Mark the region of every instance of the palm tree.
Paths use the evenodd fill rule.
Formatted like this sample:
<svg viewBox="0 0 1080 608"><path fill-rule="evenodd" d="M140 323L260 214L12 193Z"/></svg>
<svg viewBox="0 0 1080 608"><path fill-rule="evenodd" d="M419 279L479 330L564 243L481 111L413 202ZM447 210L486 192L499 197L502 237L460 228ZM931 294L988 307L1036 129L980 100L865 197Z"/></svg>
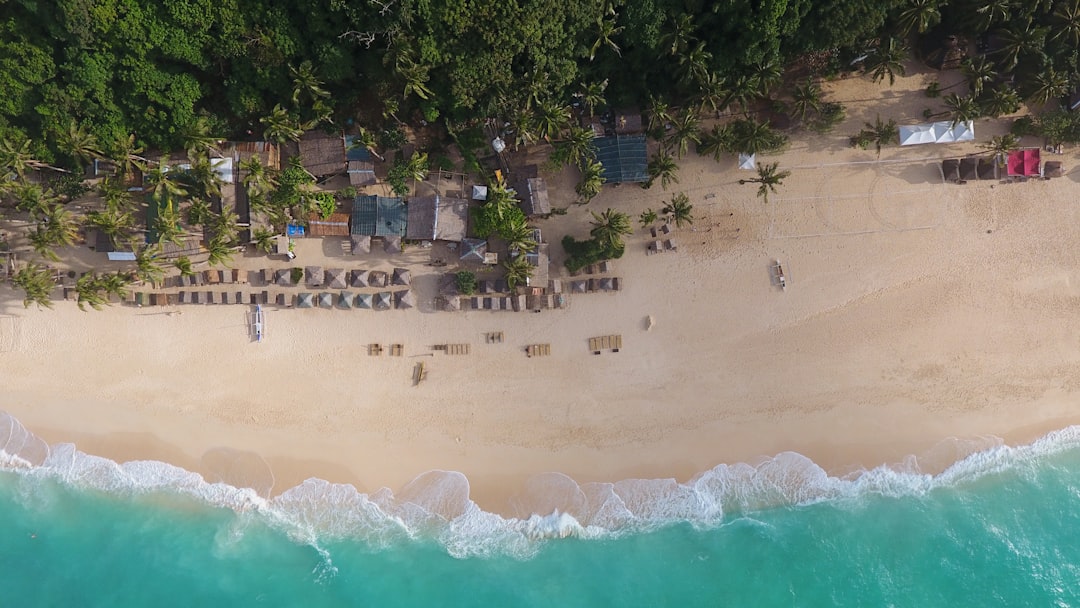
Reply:
<svg viewBox="0 0 1080 608"><path fill-rule="evenodd" d="M1010 114L1019 110L1021 106L1021 100L1015 89L1010 86L1002 85L991 90L989 95L982 100L981 107L981 113L995 118L1006 114Z"/></svg>
<svg viewBox="0 0 1080 608"><path fill-rule="evenodd" d="M252 234L252 241L258 250L268 254L273 252L275 244L273 232L263 227L253 229Z"/></svg>
<svg viewBox="0 0 1080 608"><path fill-rule="evenodd" d="M664 33L661 39L661 46L670 56L679 56L693 43L696 26L694 16L688 13L684 13L672 19L672 28Z"/></svg>
<svg viewBox="0 0 1080 608"><path fill-rule="evenodd" d="M1075 48L1080 47L1080 0L1066 0L1058 4L1053 14L1053 23L1051 40L1061 39L1065 44Z"/></svg>
<svg viewBox="0 0 1080 608"><path fill-rule="evenodd" d="M878 114L875 123L865 123L865 129L856 137L861 142L866 142L862 147L866 147L871 143L875 144L877 155L879 158L882 147L890 144L899 143L899 136L898 127L896 121L891 119L887 122L883 122Z"/></svg>
<svg viewBox="0 0 1080 608"><path fill-rule="evenodd" d="M8 138L2 138L0 141L0 169L10 170L16 174L20 180L25 179L25 174L28 169L32 169L34 161L32 153L30 152L31 142L29 139L22 139L18 142Z"/></svg>
<svg viewBox="0 0 1080 608"><path fill-rule="evenodd" d="M126 137L120 136L113 142L112 149L113 153L112 157L120 176L125 176L131 173L133 169L144 170L149 161L145 157L141 156L145 150L136 144L135 134L130 134Z"/></svg>
<svg viewBox="0 0 1080 608"><path fill-rule="evenodd" d="M16 207L21 210L36 216L46 207L57 204L59 200L51 190L43 189L39 184L23 182L16 185L12 188L12 192L16 201Z"/></svg>
<svg viewBox="0 0 1080 608"><path fill-rule="evenodd" d="M730 137L730 129L719 125L714 125L710 131L699 133L699 143L696 149L697 153L702 156L712 155L715 160L719 162L721 155L729 151Z"/></svg>
<svg viewBox="0 0 1080 608"><path fill-rule="evenodd" d="M678 183L678 179L676 174L678 166L673 158L665 150L661 149L649 160L648 167L649 179L643 186L643 188L649 189L658 178L665 191L670 183Z"/></svg>
<svg viewBox="0 0 1080 608"><path fill-rule="evenodd" d="M329 92L322 88L323 82L317 78L310 60L305 60L296 68L290 65L289 69L293 84L293 91L292 100L294 105L298 105L302 94L307 95L310 100L315 101L321 98L329 98Z"/></svg>
<svg viewBox="0 0 1080 608"><path fill-rule="evenodd" d="M131 284L132 280L131 274L115 272L100 275L98 281L107 296L114 296L119 299L124 299L127 295L127 287Z"/></svg>
<svg viewBox="0 0 1080 608"><path fill-rule="evenodd" d="M27 234L30 244L36 253L41 256L52 261L59 261L59 256L54 252L52 236L46 225L39 223Z"/></svg>
<svg viewBox="0 0 1080 608"><path fill-rule="evenodd" d="M186 256L179 256L173 263L174 267L180 272L181 276L191 276L195 274L191 260Z"/></svg>
<svg viewBox="0 0 1080 608"><path fill-rule="evenodd" d="M796 84L792 91L793 104L792 105L792 116L801 121L806 121L811 112L820 112L822 105L822 91L820 86L815 83L808 77L802 84Z"/></svg>
<svg viewBox="0 0 1080 608"><path fill-rule="evenodd" d="M293 116L279 104L274 107L270 115L260 119L260 123L265 126L264 136L266 140L281 144L291 141L298 141L303 134L303 130Z"/></svg>
<svg viewBox="0 0 1080 608"><path fill-rule="evenodd" d="M13 277L13 283L25 292L23 303L26 309L32 304L36 304L40 307L52 308L51 291L55 287L55 283L52 272L48 269L40 265L31 263L19 270Z"/></svg>
<svg viewBox="0 0 1080 608"><path fill-rule="evenodd" d="M124 208L108 204L104 210L96 210L89 212L86 216L86 225L96 229L109 238L111 243L114 247L128 236L135 229L135 220L133 214Z"/></svg>
<svg viewBox="0 0 1080 608"><path fill-rule="evenodd" d="M680 82L687 85L705 80L710 72L710 67L712 60L712 54L705 49L705 42L700 42L686 52L678 54L678 72L677 76Z"/></svg>
<svg viewBox="0 0 1080 608"><path fill-rule="evenodd" d="M151 199L157 202L171 201L175 198L182 198L188 194L187 190L180 183L182 176L180 171L170 170L168 165L169 159L163 156L159 162L145 174L145 181L150 187L149 191Z"/></svg>
<svg viewBox="0 0 1080 608"><path fill-rule="evenodd" d="M1020 141L1018 137L1012 134L1006 134L999 136L994 136L985 144L980 145L981 148L990 152L999 159L1005 156L1010 152L1019 149L1020 145Z"/></svg>
<svg viewBox="0 0 1080 608"><path fill-rule="evenodd" d="M913 31L921 34L938 24L942 20L938 4L939 0L909 0L908 6L898 14L897 20L898 36L904 39Z"/></svg>
<svg viewBox="0 0 1080 608"><path fill-rule="evenodd" d="M622 26L616 27L614 19L604 19L602 15L596 18L597 29L596 38L590 49L589 60L592 61L600 48L606 46L614 51L616 55L621 56L621 51L618 45L614 42L613 38L623 30Z"/></svg>
<svg viewBox="0 0 1080 608"><path fill-rule="evenodd" d="M536 127L537 135L545 140L550 142L552 138L557 138L563 129L568 125L570 116L569 108L560 105L549 99L541 102L537 105L536 112Z"/></svg>
<svg viewBox="0 0 1080 608"><path fill-rule="evenodd" d="M666 125L672 120L672 117L670 105L661 97L650 97L647 111L648 117L648 131L655 139L659 139L663 133Z"/></svg>
<svg viewBox="0 0 1080 608"><path fill-rule="evenodd" d="M427 177L430 170L429 158L427 153L422 153L414 151L407 164L408 177L417 182L423 182Z"/></svg>
<svg viewBox="0 0 1080 608"><path fill-rule="evenodd" d="M725 107L724 104L731 92L728 89L726 80L715 73L710 72L704 80L697 82L698 92L695 98L698 104L699 111L703 112L708 108L713 114L717 114Z"/></svg>
<svg viewBox="0 0 1080 608"><path fill-rule="evenodd" d="M98 186L98 191L105 203L107 207L126 210L130 210L134 207L132 196L125 186L117 180L113 178L106 178L101 180Z"/></svg>
<svg viewBox="0 0 1080 608"><path fill-rule="evenodd" d="M657 213L652 208L648 208L642 212L639 217L639 222L643 229L648 228L653 224L657 222L659 218Z"/></svg>
<svg viewBox="0 0 1080 608"><path fill-rule="evenodd" d="M743 111L748 111L754 100L758 97L756 85L754 80L751 76L743 75L738 77L733 81L723 105L727 107L733 106L738 108Z"/></svg>
<svg viewBox="0 0 1080 608"><path fill-rule="evenodd" d="M507 243L508 248L512 256L521 253L531 251L536 248L538 244L533 235L533 228L529 226L526 220L520 217L515 217L503 227L499 234Z"/></svg>
<svg viewBox="0 0 1080 608"><path fill-rule="evenodd" d="M767 97L773 88L782 80L783 74L783 67L776 58L767 60L759 61L753 65L749 80L756 95L760 97Z"/></svg>
<svg viewBox="0 0 1080 608"><path fill-rule="evenodd" d="M979 8L975 11L978 16L978 21L975 26L981 31L988 31L994 24L1008 22L1012 16L1014 8L1014 4L1013 0L984 0Z"/></svg>
<svg viewBox="0 0 1080 608"><path fill-rule="evenodd" d="M225 243L230 247L235 246L238 238L239 230L239 216L231 210L225 209L219 214L212 215L210 221L211 231L214 235L213 240L220 240Z"/></svg>
<svg viewBox="0 0 1080 608"><path fill-rule="evenodd" d="M525 256L517 256L509 259L503 264L507 272L506 279L509 289L514 290L519 284L527 284L529 280L533 275L535 271L535 267L529 262Z"/></svg>
<svg viewBox="0 0 1080 608"><path fill-rule="evenodd" d="M513 134L513 142L515 150L520 146L525 146L536 141L537 137L536 132L537 127L535 117L531 112L519 107L512 110L508 117L508 132Z"/></svg>
<svg viewBox="0 0 1080 608"><path fill-rule="evenodd" d="M97 158L102 158L103 154L98 144L96 137L73 119L70 119L67 130L59 133L57 144L61 151L71 157L75 162L76 167L81 170L85 163L91 162Z"/></svg>
<svg viewBox="0 0 1080 608"><path fill-rule="evenodd" d="M574 96L580 98L585 109L589 116L592 116L597 108L604 105L605 101L604 97L604 93L608 83L607 79L600 82L581 83L579 92L574 94Z"/></svg>
<svg viewBox="0 0 1080 608"><path fill-rule="evenodd" d="M1028 99L1036 103L1044 104L1053 99L1063 97L1069 93L1070 87L1070 82L1068 76L1053 69L1054 68L1049 66L1034 75L1032 83L1035 87Z"/></svg>
<svg viewBox="0 0 1080 608"><path fill-rule="evenodd" d="M70 247L74 245L78 239L79 225L73 214L60 204L46 204L38 210L39 230L44 230L44 237L49 246ZM55 254L48 256L56 259Z"/></svg>
<svg viewBox="0 0 1080 608"><path fill-rule="evenodd" d="M593 146L594 132L591 128L587 128L571 125L568 131L567 138L557 144L552 159L558 166L564 166L569 164L580 165L587 160L595 157L595 150Z"/></svg>
<svg viewBox="0 0 1080 608"><path fill-rule="evenodd" d="M778 150L784 146L787 140L783 135L778 133L766 122L759 122L752 119L740 119L729 124L726 130L726 142L730 150L748 154L754 154Z"/></svg>
<svg viewBox="0 0 1080 608"><path fill-rule="evenodd" d="M1000 30L997 33L1002 45L996 52L1001 53L1003 59L1002 64L1008 72L1014 69L1023 55L1038 55L1044 53L1046 28L1031 26L1030 19L1024 24L1015 23L1012 27Z"/></svg>
<svg viewBox="0 0 1080 608"><path fill-rule="evenodd" d="M672 130L665 139L665 145L675 150L678 157L681 159L688 150L690 142L700 143L699 130L700 120L695 112L686 110L675 119Z"/></svg>
<svg viewBox="0 0 1080 608"><path fill-rule="evenodd" d="M264 201L274 190L277 186L277 179L271 169L263 165L257 156L253 156L247 161L241 162L239 166L244 173L243 184L248 197L253 201Z"/></svg>
<svg viewBox="0 0 1080 608"><path fill-rule="evenodd" d="M385 161L384 157L377 152L377 141L375 136L370 130L360 125L357 129L357 135L354 137L352 146L356 149L365 149L381 161Z"/></svg>
<svg viewBox="0 0 1080 608"><path fill-rule="evenodd" d="M101 311L103 306L109 304L108 298L104 293L104 286L98 279L96 273L83 274L76 282L75 289L77 296L77 304L80 310L86 311L84 305L88 304L95 310Z"/></svg>
<svg viewBox="0 0 1080 608"><path fill-rule="evenodd" d="M597 160L588 159L580 167L582 177L580 182L576 185L576 191L579 196L579 204L586 204L599 194L605 179L603 176L603 165Z"/></svg>
<svg viewBox="0 0 1080 608"><path fill-rule="evenodd" d="M186 210L186 215L187 223L192 226L204 226L215 216L208 202L204 199L198 198L193 198L190 202Z"/></svg>
<svg viewBox="0 0 1080 608"><path fill-rule="evenodd" d="M976 119L981 115L981 109L973 96L960 97L958 94L953 93L946 96L943 101L952 117L952 124L966 123Z"/></svg>
<svg viewBox="0 0 1080 608"><path fill-rule="evenodd" d="M667 223L675 223L676 227L681 228L685 224L689 225L693 224L694 218L692 212L693 207L689 201L689 197L684 193L678 193L672 197L671 201L667 202L661 211L665 217Z"/></svg>
<svg viewBox="0 0 1080 608"><path fill-rule="evenodd" d="M170 202L167 204L160 205L157 212L151 227L158 234L158 243L172 243L179 246L182 242L182 236L186 233L181 225L180 213L175 205Z"/></svg>
<svg viewBox="0 0 1080 608"><path fill-rule="evenodd" d="M759 184L757 195L763 198L765 203L768 204L768 196L770 192L776 193L776 187L782 184L783 180L791 175L790 171L778 171L778 162L766 165L758 164L758 178L742 179L738 180L740 184L751 183L755 183Z"/></svg>
<svg viewBox="0 0 1080 608"><path fill-rule="evenodd" d="M983 56L965 60L962 65L962 69L969 83L971 89L976 97L981 95L986 85L991 84L997 76L993 63L988 60Z"/></svg>
<svg viewBox="0 0 1080 608"><path fill-rule="evenodd" d="M199 116L186 127L181 134L185 147L190 159L199 156L207 156L212 152L221 154L216 147L223 138L214 134L209 118L205 116Z"/></svg>
<svg viewBox="0 0 1080 608"><path fill-rule="evenodd" d="M618 251L624 249L623 237L633 234L633 230L630 218L627 214L609 208L600 214L592 212L593 219L590 223L593 227L590 232L591 236L609 251Z"/></svg>
<svg viewBox="0 0 1080 608"><path fill-rule="evenodd" d="M904 76L906 72L903 62L907 55L907 48L903 43L895 38L886 38L871 52L865 61L866 70L870 73L874 82L881 82L887 77L891 87L895 82L896 75Z"/></svg>
<svg viewBox="0 0 1080 608"><path fill-rule="evenodd" d="M135 254L135 265L136 263L135 275L138 280L145 283L156 284L164 277L164 271L160 256L162 247L158 244L154 244L141 246L137 243L132 243L132 247Z"/></svg>
<svg viewBox="0 0 1080 608"><path fill-rule="evenodd" d="M231 260L234 252L230 243L219 238L215 237L206 244L206 248L208 255L208 262L212 265L227 265Z"/></svg>

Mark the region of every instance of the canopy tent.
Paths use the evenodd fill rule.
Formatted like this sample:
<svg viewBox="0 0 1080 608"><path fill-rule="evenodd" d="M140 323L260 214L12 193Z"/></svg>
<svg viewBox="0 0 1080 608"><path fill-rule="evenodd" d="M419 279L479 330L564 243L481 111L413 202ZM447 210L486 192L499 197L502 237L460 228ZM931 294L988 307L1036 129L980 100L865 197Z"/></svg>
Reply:
<svg viewBox="0 0 1080 608"><path fill-rule="evenodd" d="M737 167L741 170L756 170L756 154L750 154L740 153L738 159L739 163Z"/></svg>
<svg viewBox="0 0 1080 608"><path fill-rule="evenodd" d="M1027 148L1029 149L1016 150L1009 153L1007 163L1007 174L1010 176L1035 176L1040 175L1040 150L1037 148Z"/></svg>
<svg viewBox="0 0 1080 608"><path fill-rule="evenodd" d="M478 201L486 201L488 194L488 186L484 185L472 185L472 199Z"/></svg>
<svg viewBox="0 0 1080 608"><path fill-rule="evenodd" d="M901 146L937 143L950 143L974 140L973 121L953 123L946 121L927 124L899 126L899 140Z"/></svg>
<svg viewBox="0 0 1080 608"><path fill-rule="evenodd" d="M347 291L340 291L339 296L338 303L339 307L346 309L352 309L354 301L354 297L352 293Z"/></svg>
<svg viewBox="0 0 1080 608"><path fill-rule="evenodd" d="M314 305L314 294L306 292L303 292L296 295L296 308L312 308Z"/></svg>
<svg viewBox="0 0 1080 608"><path fill-rule="evenodd" d="M459 259L466 262L484 263L488 245L487 241L483 239L464 238L461 243L461 248L462 254Z"/></svg>
<svg viewBox="0 0 1080 608"><path fill-rule="evenodd" d="M416 304L415 296L411 290L402 290L395 292L394 297L396 304L397 309L403 309L414 308Z"/></svg>
<svg viewBox="0 0 1080 608"><path fill-rule="evenodd" d="M372 301L373 297L372 294L358 294L356 297L356 307L360 309L372 309Z"/></svg>
<svg viewBox="0 0 1080 608"><path fill-rule="evenodd" d="M319 308L332 308L334 304L334 297L332 293L326 292L320 292L317 297L318 301Z"/></svg>
<svg viewBox="0 0 1080 608"><path fill-rule="evenodd" d="M958 159L944 159L941 164L941 168L944 180L949 181L957 181L960 179L959 170L960 163Z"/></svg>
<svg viewBox="0 0 1080 608"><path fill-rule="evenodd" d="M351 279L350 283L352 287L359 288L368 286L368 272L364 270L353 270L351 273Z"/></svg>
<svg viewBox="0 0 1080 608"><path fill-rule="evenodd" d="M373 309L380 310L388 310L392 308L392 302L393 300L391 292L381 292L374 294L373 303Z"/></svg>

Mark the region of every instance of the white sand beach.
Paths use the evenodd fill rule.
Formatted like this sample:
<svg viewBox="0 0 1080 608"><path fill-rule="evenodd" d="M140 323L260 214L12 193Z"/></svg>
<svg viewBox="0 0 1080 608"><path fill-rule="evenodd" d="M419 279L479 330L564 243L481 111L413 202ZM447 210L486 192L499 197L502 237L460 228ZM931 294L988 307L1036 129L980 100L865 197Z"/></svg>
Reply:
<svg viewBox="0 0 1080 608"><path fill-rule="evenodd" d="M916 92L933 77L917 73L888 88L859 78L826 85L831 98L846 103L849 119L828 137L796 135L789 150L771 159L793 173L765 205L730 158L718 162L691 153L680 161L679 183L670 190L609 187L589 205L538 223L551 246L553 277L565 277L558 241L563 234L586 235L588 212L612 208L636 215L683 190L696 210L694 227L675 231L679 252L646 256L646 234L637 232L611 274L624 280L622 292L572 295L567 309L540 312L438 312L423 297L417 310L391 311L267 309L267 337L257 345L248 336L247 306L116 307L87 313L62 300L51 310L23 309L20 295L4 286L0 314L1 407L49 442L74 442L84 451L116 459L161 459L213 476L222 448L257 453L273 470L275 494L308 477L351 483L362 489L399 488L426 470L456 470L467 474L479 505L511 514L528 477L555 470L583 482L642 477L686 478L720 463L751 462L788 450L798 451L835 474L916 456L928 472L999 438L1018 443L1080 420L1080 170L1074 150L1060 157L1068 174L1047 182L942 184L939 159L978 153L976 144L1004 131L1005 121L977 121L975 143L886 148L881 153L852 149L845 140L876 115L912 124L933 101ZM320 258L324 266L371 268L364 256L346 257L329 244L310 239L298 243L300 260ZM568 172L548 178L555 206L572 201L575 175ZM622 351L591 354L588 337L621 334ZM404 344L404 357L368 356L368 343ZM442 268L417 266L413 279L422 295ZM471 354L451 357L431 348L446 343L471 343ZM240 267L285 267L285 262L244 257ZM525 345L549 342L551 356L525 357ZM788 288L777 286L772 265L782 261ZM422 360L429 375L414 387L412 373ZM483 335L503 331L503 343L486 344Z"/></svg>

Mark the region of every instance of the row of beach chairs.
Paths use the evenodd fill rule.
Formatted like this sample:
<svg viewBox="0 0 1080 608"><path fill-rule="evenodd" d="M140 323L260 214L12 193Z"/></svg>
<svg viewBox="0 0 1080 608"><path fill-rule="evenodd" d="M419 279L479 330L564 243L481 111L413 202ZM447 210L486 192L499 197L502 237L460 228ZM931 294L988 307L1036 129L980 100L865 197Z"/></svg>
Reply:
<svg viewBox="0 0 1080 608"><path fill-rule="evenodd" d="M308 287L323 287L334 289L399 286L409 286L411 282L411 273L408 269L396 268L392 271L369 270L355 269L349 270L338 268L325 269L315 266L304 267L299 277L295 277L293 268L263 269L258 274L262 284L289 287L304 285Z"/></svg>
<svg viewBox="0 0 1080 608"><path fill-rule="evenodd" d="M226 284L248 284L248 271L233 269L226 269L224 270L208 270L185 276L179 276L165 277L163 288L186 287Z"/></svg>
<svg viewBox="0 0 1080 608"><path fill-rule="evenodd" d="M649 243L647 249L647 254L663 253L672 252L677 252L677 244L674 239L668 239L664 240L656 240Z"/></svg>
<svg viewBox="0 0 1080 608"><path fill-rule="evenodd" d="M577 276L583 274L588 275L609 273L614 271L613 261L607 260L595 264L591 264L573 273L572 276Z"/></svg>
<svg viewBox="0 0 1080 608"><path fill-rule="evenodd" d="M610 292L621 291L623 284L623 280L619 277L604 277L597 279L581 279L571 281L569 287L571 293L581 293Z"/></svg>
<svg viewBox="0 0 1080 608"><path fill-rule="evenodd" d="M512 311L517 312L532 311L536 312L546 309L565 309L569 305L566 296L562 294L544 294L546 295L528 296L524 295L510 296L482 297L461 298L460 303L462 310Z"/></svg>

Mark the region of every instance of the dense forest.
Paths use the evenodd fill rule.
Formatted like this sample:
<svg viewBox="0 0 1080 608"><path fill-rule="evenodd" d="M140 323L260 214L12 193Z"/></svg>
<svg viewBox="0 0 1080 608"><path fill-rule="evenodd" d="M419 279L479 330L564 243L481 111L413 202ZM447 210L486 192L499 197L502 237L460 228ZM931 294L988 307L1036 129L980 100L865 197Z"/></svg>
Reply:
<svg viewBox="0 0 1080 608"><path fill-rule="evenodd" d="M644 106L650 96L722 110L771 93L792 64L825 74L848 66L851 58L879 50L887 61L908 47L934 50L947 33L976 38L989 31L1002 50L991 58L997 72L1022 75L1014 85L1021 95L1064 95L1075 84L1080 33L1080 3L1074 0L1020 2L1011 0L300 0L172 0L163 2L128 0L6 0L0 24L0 138L32 140L34 158L63 163L73 153L63 145L74 128L93 137L106 155L124 152L133 133L140 148L176 149L201 115L213 131L237 137L317 123L380 123L386 115L406 122L443 120L452 126L487 117L502 118L528 137L551 137L550 117L572 103Z"/></svg>

